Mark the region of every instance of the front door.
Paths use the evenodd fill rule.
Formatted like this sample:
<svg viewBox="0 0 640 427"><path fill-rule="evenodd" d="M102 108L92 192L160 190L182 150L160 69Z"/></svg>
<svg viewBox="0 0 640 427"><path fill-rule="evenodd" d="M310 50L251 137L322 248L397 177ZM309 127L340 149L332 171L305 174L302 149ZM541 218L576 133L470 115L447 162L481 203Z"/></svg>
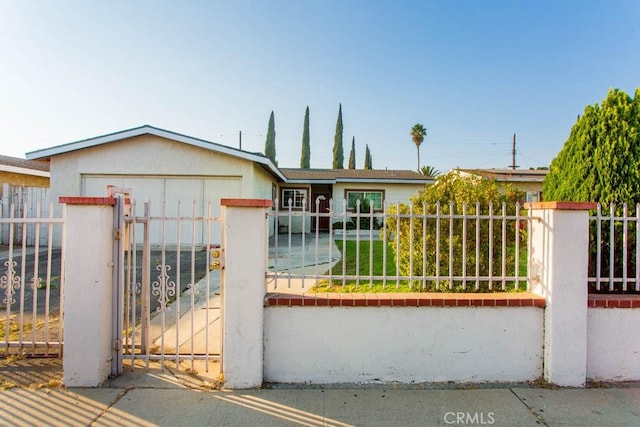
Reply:
<svg viewBox="0 0 640 427"><path fill-rule="evenodd" d="M312 193L312 212L319 215L314 215L312 221L312 228L315 232L315 230L328 230L330 218L329 214L330 210L330 194L326 193Z"/></svg>

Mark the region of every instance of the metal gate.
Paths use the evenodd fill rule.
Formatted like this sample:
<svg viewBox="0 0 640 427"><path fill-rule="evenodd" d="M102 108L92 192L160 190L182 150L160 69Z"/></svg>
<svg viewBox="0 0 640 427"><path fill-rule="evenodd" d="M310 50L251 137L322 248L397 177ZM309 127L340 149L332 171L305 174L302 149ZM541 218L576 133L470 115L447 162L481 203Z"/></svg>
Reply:
<svg viewBox="0 0 640 427"><path fill-rule="evenodd" d="M113 331L123 331L114 338L114 374L119 374L124 364L148 367L151 360L174 364L177 370L184 361L192 371L196 360L212 361L221 360L222 346L221 268L223 264L222 229L220 218L214 215L212 203L200 207L195 201L185 207L179 202L172 206L165 202L155 206L146 201L141 208L134 202L121 204L117 211L115 258L117 262L117 291L114 297L115 322Z"/></svg>

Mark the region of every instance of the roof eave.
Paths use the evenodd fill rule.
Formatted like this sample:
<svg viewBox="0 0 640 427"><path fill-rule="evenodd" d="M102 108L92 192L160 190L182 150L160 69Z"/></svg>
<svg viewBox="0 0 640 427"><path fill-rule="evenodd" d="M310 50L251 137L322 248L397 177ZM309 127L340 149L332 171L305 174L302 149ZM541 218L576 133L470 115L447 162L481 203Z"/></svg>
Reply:
<svg viewBox="0 0 640 427"><path fill-rule="evenodd" d="M376 178L337 178L335 183L378 183L401 184L420 184L422 185L431 184L435 181L432 179L422 179L418 180L406 179L377 178Z"/></svg>
<svg viewBox="0 0 640 427"><path fill-rule="evenodd" d="M25 168L13 166L5 165L0 165L0 171L11 173L15 173L24 175L28 175L49 178L50 176L50 172L35 169Z"/></svg>
<svg viewBox="0 0 640 427"><path fill-rule="evenodd" d="M312 179L288 179L284 182L287 184L335 184L336 181L333 179L320 179L316 180Z"/></svg>
<svg viewBox="0 0 640 427"><path fill-rule="evenodd" d="M283 181L287 179L268 158L255 154L196 138L147 125L140 127L83 140L31 152L25 154L28 160L45 159L57 155L127 139L149 134L159 137L184 143L190 145L255 162L264 166L273 175Z"/></svg>

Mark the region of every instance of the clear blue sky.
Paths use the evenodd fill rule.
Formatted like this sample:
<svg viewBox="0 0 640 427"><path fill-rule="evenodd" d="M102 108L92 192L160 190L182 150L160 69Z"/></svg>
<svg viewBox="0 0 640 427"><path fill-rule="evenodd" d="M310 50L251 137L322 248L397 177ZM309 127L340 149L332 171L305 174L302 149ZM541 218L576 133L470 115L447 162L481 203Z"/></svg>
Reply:
<svg viewBox="0 0 640 427"><path fill-rule="evenodd" d="M363 164L366 143L371 149L374 168L416 169L416 149L408 134L415 123L422 123L429 131L421 150L421 161L443 171L453 167L505 167L511 164L511 134L517 133L517 164L522 167L547 165L561 148L583 107L601 100L610 88L620 88L632 95L640 83L640 0L578 1L359 1L145 1L46 1L0 0L0 154L22 157L27 152L147 124L232 146L238 145L238 131L243 131L243 149L263 152L269 113L275 111L277 158L281 167L299 166L304 109L310 106L311 167L329 168L339 102L343 106L345 166L352 140L355 136L358 168Z"/></svg>

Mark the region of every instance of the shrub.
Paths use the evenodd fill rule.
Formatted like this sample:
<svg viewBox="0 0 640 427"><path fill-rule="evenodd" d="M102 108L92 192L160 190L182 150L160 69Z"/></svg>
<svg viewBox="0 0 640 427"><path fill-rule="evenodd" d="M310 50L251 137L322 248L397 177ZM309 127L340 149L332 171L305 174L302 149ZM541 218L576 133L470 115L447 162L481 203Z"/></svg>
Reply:
<svg viewBox="0 0 640 427"><path fill-rule="evenodd" d="M409 276L436 276L443 277L450 276L475 275L477 267L479 276L500 275L515 271L515 241L524 242L524 233L513 218L506 221L506 250L503 255L502 221L500 215L515 215L516 205L520 195L509 186L471 176L462 176L455 172L441 176L433 185L411 197L412 206L399 204L400 218L396 217L398 206L392 206L388 211L389 216L383 236L391 245L398 258L400 275ZM440 279L438 287L435 280L428 281L425 291L444 290L463 290L462 280L452 282ZM488 219L476 219L476 215L488 215L490 211L494 214L492 239L490 236ZM489 291L489 280L480 283L480 290ZM412 227L410 218L401 216L411 213L425 218L414 217ZM506 272L502 272L502 256L506 258ZM467 216L466 220L452 217L463 213ZM476 223L478 223L480 239L476 242ZM428 216L440 212L440 219ZM491 245L493 257L491 265L489 255ZM462 232L466 221L466 239ZM476 243L480 247L476 258ZM473 284L467 283L467 287L476 285L473 279Z"/></svg>

